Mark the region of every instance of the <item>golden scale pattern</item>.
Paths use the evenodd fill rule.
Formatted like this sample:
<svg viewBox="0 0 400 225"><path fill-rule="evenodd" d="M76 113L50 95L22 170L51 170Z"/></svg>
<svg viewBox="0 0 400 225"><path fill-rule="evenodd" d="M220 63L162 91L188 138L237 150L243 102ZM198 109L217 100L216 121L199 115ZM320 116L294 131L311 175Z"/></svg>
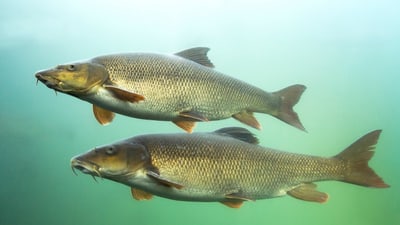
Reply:
<svg viewBox="0 0 400 225"><path fill-rule="evenodd" d="M175 111L180 111L184 109L195 111L210 119L217 118L227 118L231 116L231 112L238 111L236 108L253 108L260 109L265 108L265 102L267 98L271 98L272 95L267 96L263 90L247 85L241 81L229 78L213 69L207 68L191 61L183 60L178 57L154 55L150 54L133 54L129 55L123 55L99 57L95 59L106 67L110 75L111 81L116 82L118 86L125 88L128 90L145 96L149 106L160 112ZM215 105L219 105L224 111L215 112ZM207 106L211 107L212 111L207 110ZM239 104L231 104L232 100ZM224 88L220 88L222 82ZM224 99L226 96L231 100ZM201 74L198 73L200 67ZM164 88L169 86L169 90Z"/></svg>
<svg viewBox="0 0 400 225"><path fill-rule="evenodd" d="M301 183L322 180L340 179L345 167L344 163L334 158L310 157L310 156L266 149L254 144L252 149L244 142L208 134L190 134L187 139L176 138L172 135L168 135L170 139L165 138L156 140L149 137L148 141L143 141L152 156L152 164L158 168L161 176L165 176L183 185L190 184L194 192L208 190L212 192L218 191L225 194L234 193L241 193L251 199L263 198L267 195L274 196L285 186L288 190ZM207 146L207 141L215 144Z"/></svg>

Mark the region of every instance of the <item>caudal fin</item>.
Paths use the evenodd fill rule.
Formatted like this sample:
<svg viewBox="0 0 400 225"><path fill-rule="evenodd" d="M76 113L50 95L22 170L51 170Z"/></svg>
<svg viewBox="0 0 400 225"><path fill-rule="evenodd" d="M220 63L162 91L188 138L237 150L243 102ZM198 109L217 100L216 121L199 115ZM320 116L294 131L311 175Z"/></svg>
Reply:
<svg viewBox="0 0 400 225"><path fill-rule="evenodd" d="M305 131L305 129L301 123L296 112L294 112L293 107L299 100L302 94L306 88L304 85L298 85L300 84L296 85L290 86L274 93L280 96L281 100L280 109L279 107L278 114L275 116L279 119L301 130Z"/></svg>
<svg viewBox="0 0 400 225"><path fill-rule="evenodd" d="M347 148L339 154L334 157L341 160L344 160L348 166L345 173L342 181L355 184L369 187L384 188L389 187L373 170L373 169L368 166L368 161L372 158L374 154L374 150L381 132L381 130L375 130L365 135L352 144Z"/></svg>

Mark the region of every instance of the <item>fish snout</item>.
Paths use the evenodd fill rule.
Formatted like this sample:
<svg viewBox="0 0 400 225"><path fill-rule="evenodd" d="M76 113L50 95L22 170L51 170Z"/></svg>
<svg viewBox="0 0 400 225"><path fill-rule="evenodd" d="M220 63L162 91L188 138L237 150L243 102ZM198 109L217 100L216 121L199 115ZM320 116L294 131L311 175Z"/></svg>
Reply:
<svg viewBox="0 0 400 225"><path fill-rule="evenodd" d="M43 72L39 72L35 74L36 79L39 81L40 81L48 87L52 89L56 89L60 84L61 82L53 77Z"/></svg>
<svg viewBox="0 0 400 225"><path fill-rule="evenodd" d="M75 174L76 174L75 169L79 170L83 173L88 174L94 176L102 177L99 171L99 166L96 164L91 162L83 161L78 158L75 158L71 159L71 167L74 173Z"/></svg>

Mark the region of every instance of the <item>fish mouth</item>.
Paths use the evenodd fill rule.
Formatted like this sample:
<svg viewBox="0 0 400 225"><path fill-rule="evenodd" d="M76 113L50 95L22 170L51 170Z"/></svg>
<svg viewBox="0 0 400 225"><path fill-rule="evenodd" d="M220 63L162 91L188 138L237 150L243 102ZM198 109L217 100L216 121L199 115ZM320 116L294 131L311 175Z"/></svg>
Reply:
<svg viewBox="0 0 400 225"><path fill-rule="evenodd" d="M63 82L55 78L41 73L38 73L34 75L37 79L37 82L40 81L44 84L49 88L60 91L62 91L60 87L62 83Z"/></svg>
<svg viewBox="0 0 400 225"><path fill-rule="evenodd" d="M39 81L44 84L49 88L55 90L57 94L57 91L75 96L79 94L80 95L84 94L90 90L94 85L85 88L81 88L75 87L76 86L70 84L66 81L63 81L56 78L50 74L46 73L46 71L44 72L39 72L35 74L36 80L37 78L36 85Z"/></svg>
<svg viewBox="0 0 400 225"><path fill-rule="evenodd" d="M95 176L102 178L102 176L99 170L100 168L101 167L96 164L91 162L84 161L74 158L71 161L71 167L74 174L77 175L75 169L79 170L83 173L91 175L96 181Z"/></svg>

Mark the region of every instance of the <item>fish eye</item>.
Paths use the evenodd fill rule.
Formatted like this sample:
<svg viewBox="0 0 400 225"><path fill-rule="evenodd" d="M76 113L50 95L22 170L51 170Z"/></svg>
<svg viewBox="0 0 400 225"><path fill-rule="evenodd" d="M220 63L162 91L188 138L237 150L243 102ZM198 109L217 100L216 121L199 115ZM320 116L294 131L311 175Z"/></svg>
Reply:
<svg viewBox="0 0 400 225"><path fill-rule="evenodd" d="M113 155L115 155L117 151L116 151L115 147L111 146L109 147L107 147L105 151L106 154L110 156Z"/></svg>
<svg viewBox="0 0 400 225"><path fill-rule="evenodd" d="M75 71L76 70L76 66L73 64L71 64L67 66L67 70L70 71Z"/></svg>

